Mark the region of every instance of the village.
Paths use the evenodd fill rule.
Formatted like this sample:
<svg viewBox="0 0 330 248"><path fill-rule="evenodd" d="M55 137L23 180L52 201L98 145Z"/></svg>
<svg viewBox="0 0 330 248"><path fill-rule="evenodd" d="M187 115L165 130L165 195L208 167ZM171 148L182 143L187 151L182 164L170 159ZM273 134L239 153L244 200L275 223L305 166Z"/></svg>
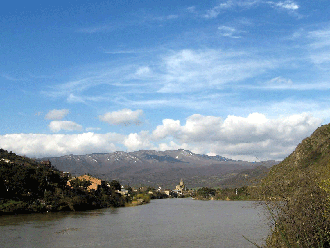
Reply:
<svg viewBox="0 0 330 248"><path fill-rule="evenodd" d="M67 182L67 186L71 187L71 181L77 179L81 181L86 182L88 186L85 188L89 191L93 190L97 190L101 187L109 187L115 185L115 192L125 197L130 197L141 194L146 194L150 195L150 198L166 198L177 197L181 198L193 195L193 190L188 190L182 178L177 186L176 184L175 189L163 189L160 186L156 189L152 187L148 186L142 186L137 188L133 187L120 185L119 181L113 180L110 182L105 181L87 174L79 176L75 176L71 177L70 172L62 172L62 176L70 178ZM46 160L47 161L40 161L40 165L45 167L54 169L50 161ZM12 164L15 162L3 158L0 160L6 163Z"/></svg>
<svg viewBox="0 0 330 248"><path fill-rule="evenodd" d="M78 179L84 181L89 181L90 184L87 188L87 190L97 190L102 185L106 184L109 188L111 183L117 183L118 187L115 192L123 196L128 197L133 197L140 194L146 194L150 195L151 199L168 198L180 198L187 197L192 195L194 191L187 188L185 184L183 179L181 179L178 185L176 185L175 189L162 189L162 187L155 188L148 186L142 186L137 188L129 186L130 185L125 186L118 184L120 183L115 180L109 183L97 178L90 175L84 175L80 176L71 178L74 179ZM67 184L70 186L70 179ZM120 185L120 189L119 186Z"/></svg>
<svg viewBox="0 0 330 248"><path fill-rule="evenodd" d="M148 185L135 186L126 185L122 185L118 180L114 179L110 181L103 180L92 175L86 174L79 176L72 176L70 172L64 172L56 169L49 160L36 162L36 168L42 171L46 169L46 171L49 170L53 173L58 173L59 177L64 183L63 187L70 191L76 192L75 194L85 195L87 194L100 196L104 193L105 201L111 201L112 203L103 204L104 207L108 204L119 204L119 206L134 206L149 203L151 199L178 198L192 197L193 199L204 200L243 200L257 198L257 194L253 196L247 192L247 187L216 189L205 187L196 188L192 189L188 189L183 179L172 189L159 186L155 187ZM30 165L25 161L20 161L20 162L6 158L1 158L2 163L14 165L14 161L18 163L23 168ZM8 192L13 187L9 186L11 180L5 180L5 190ZM46 185L50 183L46 175ZM41 202L45 204L45 200L37 199ZM31 195L30 190L26 194ZM74 209L73 207L69 207L70 209ZM50 204L52 207L54 204Z"/></svg>

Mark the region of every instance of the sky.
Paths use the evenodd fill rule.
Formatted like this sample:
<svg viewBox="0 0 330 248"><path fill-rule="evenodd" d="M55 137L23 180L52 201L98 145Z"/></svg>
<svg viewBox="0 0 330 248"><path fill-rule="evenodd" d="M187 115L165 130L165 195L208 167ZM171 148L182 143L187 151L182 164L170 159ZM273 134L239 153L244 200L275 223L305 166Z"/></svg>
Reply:
<svg viewBox="0 0 330 248"><path fill-rule="evenodd" d="M70 154L104 153L118 151L186 149L198 154L219 155L232 159L253 161L268 160L282 160L291 153L300 142L320 126L330 122L330 4L329 0L245 0L175 1L170 0L136 1L69 0L63 1L13 1L6 2L0 10L0 148L30 157L60 156Z"/></svg>

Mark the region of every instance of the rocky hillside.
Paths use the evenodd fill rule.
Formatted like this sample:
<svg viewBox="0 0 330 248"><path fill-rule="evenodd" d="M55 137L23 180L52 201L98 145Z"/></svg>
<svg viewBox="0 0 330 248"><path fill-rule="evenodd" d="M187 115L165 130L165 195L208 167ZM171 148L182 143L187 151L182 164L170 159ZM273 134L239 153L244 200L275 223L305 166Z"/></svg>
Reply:
<svg viewBox="0 0 330 248"><path fill-rule="evenodd" d="M255 186L260 183L260 181L266 177L270 169L270 168L263 165L258 165L260 166L255 167L252 169L247 169L236 172L231 173L230 177L226 179L221 181L219 186L222 188L237 188L245 186Z"/></svg>
<svg viewBox="0 0 330 248"><path fill-rule="evenodd" d="M272 167L268 175L263 180L260 188L259 195L263 195L263 199L268 200L269 212L275 213L272 218L274 218L275 226L272 233L267 240L267 247L330 247L330 217L329 219L330 206L330 124L319 127L310 137L305 139L300 143L292 154L279 164Z"/></svg>
<svg viewBox="0 0 330 248"><path fill-rule="evenodd" d="M263 181L264 190L266 190L268 195L286 196L294 194L299 189L304 187L304 178L314 176L313 180L321 181L321 180L329 178L330 154L330 124L319 127L310 137L303 140L297 147L293 153L280 163L272 167L267 177Z"/></svg>
<svg viewBox="0 0 330 248"><path fill-rule="evenodd" d="M118 180L123 184L129 184L133 186L148 185L156 187L159 186L172 188L184 177L186 185L191 188L204 186L213 187L218 187L223 180L236 176L241 170L250 170L262 165L269 167L277 163L272 161L254 163L243 161L236 161L220 156L211 156L196 154L186 150L180 149L178 150L161 151L145 150L127 153L121 152L81 155L70 155L59 157L43 158L50 160L53 166L60 170L70 172L74 175L79 175L87 173L97 176L106 180L110 180L114 179Z"/></svg>

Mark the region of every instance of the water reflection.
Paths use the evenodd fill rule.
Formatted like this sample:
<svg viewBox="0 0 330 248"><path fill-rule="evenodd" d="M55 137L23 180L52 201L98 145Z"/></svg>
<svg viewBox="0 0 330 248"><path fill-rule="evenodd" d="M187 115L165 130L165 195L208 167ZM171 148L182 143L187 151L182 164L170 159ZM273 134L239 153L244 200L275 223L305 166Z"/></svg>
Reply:
<svg viewBox="0 0 330 248"><path fill-rule="evenodd" d="M158 248L175 246L188 247L254 247L241 236L244 235L259 243L266 237L268 229L265 219L260 213L261 207L254 208L252 202L195 201L190 199L169 199L165 200L155 200L146 205L128 208L104 209L92 211L38 214L11 216L0 216L0 233L1 231L0 243L5 244L4 247L96 247L100 246L111 247L158 247Z"/></svg>
<svg viewBox="0 0 330 248"><path fill-rule="evenodd" d="M42 223L47 222L59 221L62 219L69 218L73 219L78 218L91 218L96 217L98 218L106 212L108 214L118 214L118 208L107 208L109 209L104 209L88 211L66 212L50 212L46 213L28 214L10 215L6 215L0 216L0 226L16 225L20 225L24 223L27 224L35 224L35 225L39 224L42 226L52 224L50 223Z"/></svg>

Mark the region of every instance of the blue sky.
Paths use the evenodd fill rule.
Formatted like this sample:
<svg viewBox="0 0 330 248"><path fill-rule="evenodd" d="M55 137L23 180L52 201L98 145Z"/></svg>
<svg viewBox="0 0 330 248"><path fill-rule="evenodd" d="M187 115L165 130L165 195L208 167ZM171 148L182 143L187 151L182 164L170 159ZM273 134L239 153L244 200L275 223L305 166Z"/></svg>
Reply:
<svg viewBox="0 0 330 248"><path fill-rule="evenodd" d="M303 1L283 0L265 1L261 0L181 1L67 1L38 1L22 2L10 1L0 11L0 94L1 98L0 147L24 155L35 157L91 153L95 152L132 151L144 149L162 150L183 148L198 153L213 155L217 154L235 159L257 160L264 159L282 159L292 152L298 143L313 132L319 126L330 122L329 80L330 52L330 4L328 0Z"/></svg>

